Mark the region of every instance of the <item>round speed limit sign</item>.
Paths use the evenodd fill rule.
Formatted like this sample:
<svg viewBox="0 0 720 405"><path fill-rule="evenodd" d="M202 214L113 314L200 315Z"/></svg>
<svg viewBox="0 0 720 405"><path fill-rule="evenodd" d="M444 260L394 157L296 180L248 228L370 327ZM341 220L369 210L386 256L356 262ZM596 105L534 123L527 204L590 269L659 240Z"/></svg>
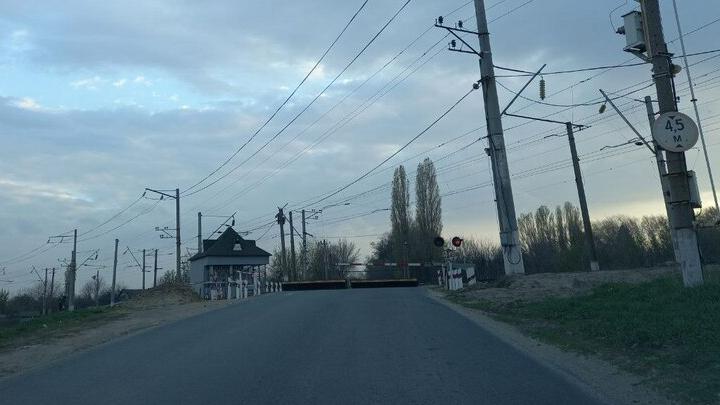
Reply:
<svg viewBox="0 0 720 405"><path fill-rule="evenodd" d="M668 151L675 152L683 152L688 150L694 146L698 139L698 127L690 117L684 114L677 112L668 112L660 115L656 120L653 127L653 137L660 147Z"/></svg>

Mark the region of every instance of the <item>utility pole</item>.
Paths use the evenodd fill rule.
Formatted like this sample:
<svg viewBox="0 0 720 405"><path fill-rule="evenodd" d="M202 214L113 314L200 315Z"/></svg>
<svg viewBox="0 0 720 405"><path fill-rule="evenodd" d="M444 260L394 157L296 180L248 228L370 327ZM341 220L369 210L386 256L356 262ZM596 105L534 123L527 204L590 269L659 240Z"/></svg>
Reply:
<svg viewBox="0 0 720 405"><path fill-rule="evenodd" d="M285 220L286 220L283 212L283 208L278 208L278 213L276 216L277 222L280 226L281 248L281 265L283 272L287 272L286 254L285 239L284 228Z"/></svg>
<svg viewBox="0 0 720 405"><path fill-rule="evenodd" d="M143 249L142 252L143 257L142 264L142 290L145 290L145 283L146 263L146 249Z"/></svg>
<svg viewBox="0 0 720 405"><path fill-rule="evenodd" d="M114 255L113 268L112 282L111 286L110 303L111 307L114 306L115 302L115 293L116 281L117 263L118 249L119 239L115 239Z"/></svg>
<svg viewBox="0 0 720 405"><path fill-rule="evenodd" d="M670 199L669 201L670 192L666 177L667 173L665 165L665 159L663 155L662 150L658 145L657 141L653 140L654 152L662 190L671 237L671 243L673 244L674 258L680 257L676 245L673 241L677 239L674 227L672 226L673 222L671 219L673 212L670 208ZM645 96L644 100L648 117L650 127L651 131L655 122L655 115L651 97L649 96Z"/></svg>
<svg viewBox="0 0 720 405"><path fill-rule="evenodd" d="M158 249L155 249L154 254L154 271L153 269L154 274L153 279L153 288L156 288L157 286L157 272L158 268L157 265Z"/></svg>
<svg viewBox="0 0 720 405"><path fill-rule="evenodd" d="M328 247L327 240L323 240L323 244L324 248L323 252L324 260L324 279L327 280L329 279L328 268L328 252Z"/></svg>
<svg viewBox="0 0 720 405"><path fill-rule="evenodd" d="M202 253L202 213L198 211L198 233L197 237L198 241L198 253Z"/></svg>
<svg viewBox="0 0 720 405"><path fill-rule="evenodd" d="M586 251L589 258L591 271L600 271L595 245L585 191L575 141L573 130L573 124L567 121L566 128L571 154L575 178L583 221Z"/></svg>
<svg viewBox="0 0 720 405"><path fill-rule="evenodd" d="M74 301L75 290L75 286L77 263L77 229L74 229L73 234L73 247L70 266L68 274L67 298L68 302L68 311L73 312L75 308Z"/></svg>
<svg viewBox="0 0 720 405"><path fill-rule="evenodd" d="M181 237L180 214L180 195L179 188L176 188L175 191L176 213L176 264L177 282L180 283L182 278L181 277Z"/></svg>
<svg viewBox="0 0 720 405"><path fill-rule="evenodd" d="M481 57L480 63L481 81L484 97L484 103L489 145L487 151L491 159L500 231L500 240L503 250L505 274L524 274L525 273L510 177L504 139L495 75L484 0L474 0Z"/></svg>
<svg viewBox="0 0 720 405"><path fill-rule="evenodd" d="M99 270L96 270L95 281L96 286L95 287L95 306L98 307L99 305Z"/></svg>
<svg viewBox="0 0 720 405"><path fill-rule="evenodd" d="M50 301L51 303L54 291L54 282L55 272L55 268L52 268L52 272L50 289L49 295ZM52 312L52 305L48 305L48 308L47 313Z"/></svg>
<svg viewBox="0 0 720 405"><path fill-rule="evenodd" d="M296 259L295 250L294 231L295 233L293 222L293 214L292 209L289 213L290 240L291 248L291 277L290 281L296 281L297 277Z"/></svg>
<svg viewBox="0 0 720 405"><path fill-rule="evenodd" d="M307 275L308 269L307 246L306 218L306 212L304 209L301 211L302 219L302 243L303 265L303 276Z"/></svg>
<svg viewBox="0 0 720 405"><path fill-rule="evenodd" d="M670 218L672 227L676 230L674 243L677 247L677 253L676 260L679 264L682 271L685 286L695 286L703 284L703 276L696 231L694 227L694 212L690 203L690 187L684 152L673 152L665 150L667 170L666 178L669 190L669 209L672 213ZM647 40L648 55L653 65L653 78L655 82L660 113L678 112L674 90L671 55L668 51L663 35L662 22L658 0L640 0L643 23Z"/></svg>
<svg viewBox="0 0 720 405"><path fill-rule="evenodd" d="M161 190L157 190L148 188L145 188L146 192L149 191L160 195L161 198L166 197L175 199L176 211L176 221L175 236L176 242L176 276L179 283L181 279L181 237L180 214L180 193L179 188L176 188L174 196ZM161 230L166 233L167 228L160 229L156 227L156 230L160 231ZM160 237L165 237L162 233ZM167 235L168 238L173 236Z"/></svg>
<svg viewBox="0 0 720 405"><path fill-rule="evenodd" d="M47 314L47 290L48 272L48 268L45 268L45 273L43 287L44 291L43 292L43 302L42 313L43 315Z"/></svg>

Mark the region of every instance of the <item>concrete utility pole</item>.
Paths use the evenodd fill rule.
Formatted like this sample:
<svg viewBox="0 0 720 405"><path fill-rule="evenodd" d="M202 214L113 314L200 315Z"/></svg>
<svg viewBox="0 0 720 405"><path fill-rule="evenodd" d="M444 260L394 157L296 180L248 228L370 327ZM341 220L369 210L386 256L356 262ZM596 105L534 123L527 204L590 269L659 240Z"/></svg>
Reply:
<svg viewBox="0 0 720 405"><path fill-rule="evenodd" d="M178 283L181 282L181 237L180 214L180 195L179 188L176 188L175 191L176 213L176 265L177 279Z"/></svg>
<svg viewBox="0 0 720 405"><path fill-rule="evenodd" d="M162 200L163 197L174 198L176 207L176 226L175 230L176 248L176 276L179 283L181 279L181 238L180 215L180 193L179 188L175 188L175 195L168 194L163 191L149 188L145 188L146 192L149 191L160 195ZM166 227L162 230L165 231ZM156 230L160 230L158 227ZM163 237L162 233L160 237Z"/></svg>
<svg viewBox="0 0 720 405"><path fill-rule="evenodd" d="M99 270L96 270L95 281L95 306L98 307L99 305Z"/></svg>
<svg viewBox="0 0 720 405"><path fill-rule="evenodd" d="M296 257L295 252L295 246L294 235L295 231L293 223L293 213L291 210L289 213L290 241L291 247L291 277L290 281L296 281L297 277Z"/></svg>
<svg viewBox="0 0 720 405"><path fill-rule="evenodd" d="M55 268L52 268L52 272L50 288L49 297L51 302L54 292L54 286ZM52 305L49 305L47 310L48 314L50 312L52 312Z"/></svg>
<svg viewBox="0 0 720 405"><path fill-rule="evenodd" d="M154 252L154 268L153 273L154 271L153 280L153 288L156 288L157 286L157 272L158 268L157 265L158 249L155 249Z"/></svg>
<svg viewBox="0 0 720 405"><path fill-rule="evenodd" d="M677 0L672 0L673 6L677 28L678 28L679 38L681 49L683 55L684 67L687 79L695 116L703 151L714 201L716 210L716 216L720 216L720 203L719 203L712 171L709 158L702 124L697 104L697 99L695 95L694 86L689 64L687 58L687 54L685 46L684 37L680 22L677 6Z"/></svg>
<svg viewBox="0 0 720 405"><path fill-rule="evenodd" d="M491 159L500 231L500 240L503 250L505 274L524 274L524 267L508 165L507 160L497 89L484 0L475 0L475 6L481 57L480 68L489 145L488 152Z"/></svg>
<svg viewBox="0 0 720 405"><path fill-rule="evenodd" d="M283 208L278 208L278 213L276 216L277 222L280 226L281 248L281 265L284 273L287 271L285 238L284 225L286 220L283 212Z"/></svg>
<svg viewBox="0 0 720 405"><path fill-rule="evenodd" d="M329 279L329 274L328 265L329 267L328 258L328 247L327 240L323 240L323 244L324 248L323 252L324 262L324 279L327 280Z"/></svg>
<svg viewBox="0 0 720 405"><path fill-rule="evenodd" d="M303 275L306 275L308 271L307 245L306 219L306 212L304 209L301 211L302 219L302 244L303 266Z"/></svg>
<svg viewBox="0 0 720 405"><path fill-rule="evenodd" d="M202 213L198 211L198 233L197 237L198 241L198 253L202 253Z"/></svg>
<svg viewBox="0 0 720 405"><path fill-rule="evenodd" d="M115 302L116 274L117 270L117 263L118 249L119 239L115 239L114 255L113 268L112 282L111 286L110 303L111 307L114 306Z"/></svg>
<svg viewBox="0 0 720 405"><path fill-rule="evenodd" d="M600 269L597 257L595 244L585 192L575 141L573 130L573 124L567 121L566 127L573 165L574 172L583 222L586 250L590 263L590 271L599 271Z"/></svg>
<svg viewBox="0 0 720 405"><path fill-rule="evenodd" d="M77 263L77 229L74 229L73 234L73 247L70 266L68 273L67 299L68 301L68 311L72 312L75 308L74 301L75 290L75 286Z"/></svg>
<svg viewBox="0 0 720 405"><path fill-rule="evenodd" d="M677 253L676 260L679 264L682 271L685 286L695 286L703 284L703 276L696 232L694 226L694 212L690 203L690 187L684 152L675 152L665 151L667 170L666 178L669 190L669 209L672 213L671 218L671 225L675 230L676 239L672 242L677 246ZM668 51L663 35L662 22L658 0L640 0L643 23L647 40L648 55L653 64L653 78L655 82L660 113L673 112L678 112L674 90L671 55Z"/></svg>
<svg viewBox="0 0 720 405"><path fill-rule="evenodd" d="M671 237L671 241L673 244L674 257L679 257L676 244L673 242L677 239L675 230L672 225L673 221L671 219L673 212L670 208L670 192L666 177L667 173L665 165L665 159L662 150L654 139L653 142L655 153L654 153L658 170L668 221ZM652 104L652 100L650 96L646 96L644 99L651 132L655 122L655 118L654 109Z"/></svg>
<svg viewBox="0 0 720 405"><path fill-rule="evenodd" d="M48 272L48 268L45 268L45 273L43 287L43 300L42 313L43 315L47 314L47 290Z"/></svg>
<svg viewBox="0 0 720 405"><path fill-rule="evenodd" d="M146 249L143 249L142 252L143 257L142 264L142 290L145 290L145 283L146 263Z"/></svg>

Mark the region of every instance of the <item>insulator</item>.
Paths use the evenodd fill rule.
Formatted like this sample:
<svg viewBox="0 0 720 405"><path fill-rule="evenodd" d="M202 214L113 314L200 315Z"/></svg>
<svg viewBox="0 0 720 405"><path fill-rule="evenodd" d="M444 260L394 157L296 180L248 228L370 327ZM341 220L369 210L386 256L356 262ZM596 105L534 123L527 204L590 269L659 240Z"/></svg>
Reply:
<svg viewBox="0 0 720 405"><path fill-rule="evenodd" d="M540 99L543 100L546 98L546 84L544 78L541 78L540 82L539 83L539 87Z"/></svg>
<svg viewBox="0 0 720 405"><path fill-rule="evenodd" d="M456 48L456 44L457 46L456 40L452 39L454 40L451 40L450 44L452 48Z"/></svg>
<svg viewBox="0 0 720 405"><path fill-rule="evenodd" d="M599 113L602 114L606 111L607 105L606 107L606 103L604 103L600 106Z"/></svg>
<svg viewBox="0 0 720 405"><path fill-rule="evenodd" d="M438 22L438 24L442 25L444 20L443 17L444 16L439 16L437 20Z"/></svg>
<svg viewBox="0 0 720 405"><path fill-rule="evenodd" d="M458 28L463 28L463 21L461 20L459 20L457 24Z"/></svg>

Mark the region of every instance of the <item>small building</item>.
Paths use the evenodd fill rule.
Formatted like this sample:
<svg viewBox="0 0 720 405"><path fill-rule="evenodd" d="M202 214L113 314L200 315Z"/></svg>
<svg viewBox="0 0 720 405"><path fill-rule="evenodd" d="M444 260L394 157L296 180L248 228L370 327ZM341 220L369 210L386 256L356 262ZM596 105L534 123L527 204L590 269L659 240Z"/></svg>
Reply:
<svg viewBox="0 0 720 405"><path fill-rule="evenodd" d="M228 227L217 239L211 239L203 240L203 250L189 258L190 264L190 281L193 288L202 297L206 299L219 299L238 298L240 282L245 281L250 291L256 291L264 281L266 277L266 270L271 254L257 246L254 240L243 239L232 227Z"/></svg>

